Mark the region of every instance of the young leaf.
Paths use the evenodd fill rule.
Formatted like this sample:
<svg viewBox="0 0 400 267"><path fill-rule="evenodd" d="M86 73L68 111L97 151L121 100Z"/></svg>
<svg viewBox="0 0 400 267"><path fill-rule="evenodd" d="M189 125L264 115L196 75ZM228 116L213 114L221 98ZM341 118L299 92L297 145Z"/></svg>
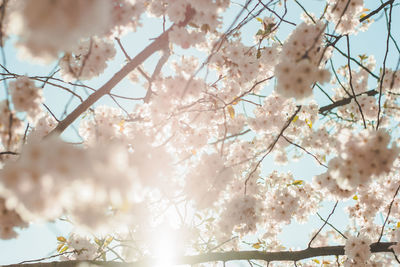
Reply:
<svg viewBox="0 0 400 267"><path fill-rule="evenodd" d="M57 239L60 243L61 242L65 243L67 241L65 237L61 236L58 236Z"/></svg>
<svg viewBox="0 0 400 267"><path fill-rule="evenodd" d="M311 130L312 128L312 122L310 120L306 119L305 121L307 125L308 125Z"/></svg>
<svg viewBox="0 0 400 267"><path fill-rule="evenodd" d="M62 248L63 248L64 244L60 244L57 246L57 250L59 253Z"/></svg>
<svg viewBox="0 0 400 267"><path fill-rule="evenodd" d="M291 184L297 186L298 185L302 185L303 184L303 180L296 180Z"/></svg>
<svg viewBox="0 0 400 267"><path fill-rule="evenodd" d="M62 253L66 251L69 247L65 245L62 249L59 250L59 253Z"/></svg>
<svg viewBox="0 0 400 267"><path fill-rule="evenodd" d="M260 29L259 29L256 34L257 35L264 35L264 31Z"/></svg>
<svg viewBox="0 0 400 267"><path fill-rule="evenodd" d="M230 117L233 119L235 116L235 112L234 108L230 105L227 107Z"/></svg>

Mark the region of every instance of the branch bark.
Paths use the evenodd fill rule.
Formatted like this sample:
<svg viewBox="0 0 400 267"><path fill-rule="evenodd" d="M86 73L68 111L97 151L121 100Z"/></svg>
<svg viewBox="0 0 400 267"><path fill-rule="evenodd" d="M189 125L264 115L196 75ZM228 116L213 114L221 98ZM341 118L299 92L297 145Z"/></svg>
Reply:
<svg viewBox="0 0 400 267"><path fill-rule="evenodd" d="M324 106L319 109L319 113L322 114L333 109L337 107L343 106L350 103L351 101L354 97L349 97L337 101L331 104ZM377 90L371 90L355 95L358 96L365 94L369 96L373 96L379 93Z"/></svg>
<svg viewBox="0 0 400 267"><path fill-rule="evenodd" d="M271 252L253 251L236 251L222 252L208 253L192 256L183 256L172 259L168 263L180 265L186 264L190 264L190 265L207 262L242 260L260 260L268 262L277 261L297 261L320 256L335 256L344 255L344 246L326 246L324 247L310 247L304 250L292 251ZM155 264L160 263L160 259L151 258L139 261L127 263L119 262L87 261L44 262L31 264L22 264L6 265L1 267L74 267L80 263L88 263L106 267L144 267L155 266ZM396 244L393 242L381 242L371 244L370 248L372 253L379 253L386 252L391 253L394 251L389 247Z"/></svg>

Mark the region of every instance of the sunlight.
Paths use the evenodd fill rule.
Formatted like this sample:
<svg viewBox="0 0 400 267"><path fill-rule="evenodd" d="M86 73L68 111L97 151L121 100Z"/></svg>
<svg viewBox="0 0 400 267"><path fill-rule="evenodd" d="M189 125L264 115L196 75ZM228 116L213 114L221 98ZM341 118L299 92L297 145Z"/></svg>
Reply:
<svg viewBox="0 0 400 267"><path fill-rule="evenodd" d="M175 237L170 230L171 229L162 229L167 231L159 231L156 236L153 236L155 246L151 249L154 251L154 255L156 259L156 263L155 267L170 267L174 266L173 261L176 256L177 252L175 248L176 244L176 239Z"/></svg>

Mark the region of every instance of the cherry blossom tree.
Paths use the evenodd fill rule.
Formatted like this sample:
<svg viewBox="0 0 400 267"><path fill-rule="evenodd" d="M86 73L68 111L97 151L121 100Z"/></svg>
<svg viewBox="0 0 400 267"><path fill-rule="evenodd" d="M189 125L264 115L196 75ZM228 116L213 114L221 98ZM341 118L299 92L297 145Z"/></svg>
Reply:
<svg viewBox="0 0 400 267"><path fill-rule="evenodd" d="M62 220L74 225L74 230L67 236L58 236L57 255L22 263L38 262L42 265L56 266L54 262L42 263L51 260L61 261L57 266L87 265L118 266L165 266L175 264L187 264L193 266L225 266L227 262L243 260L250 266L394 266L400 262L399 137L400 56L398 23L399 1L330 0L314 2L319 13L312 13L306 0L45 0L2 0L0 11L0 42L2 46L0 120L0 239L17 238L17 230L36 222ZM11 43L25 61L56 67L49 73L35 76L8 69L4 45ZM307 222L317 217L320 225L315 229L303 228L311 234L301 249L284 247L279 235L289 225ZM138 44L125 41L147 26L142 21L150 16L157 22L159 31L139 53L132 55L128 48ZM293 173L294 161L308 159L320 173L299 179ZM111 78L103 74L117 54L124 54L125 60ZM383 53L369 54L359 53L367 36L370 43L382 49ZM45 90L58 91L68 98L47 99ZM339 225L330 221L340 211L349 217ZM64 109L61 116L51 107L55 102ZM130 85L116 93L116 86L126 81ZM91 87L91 80L102 81L101 87ZM377 30L385 35L384 39L373 37ZM322 209L329 209L327 217L320 214Z"/></svg>

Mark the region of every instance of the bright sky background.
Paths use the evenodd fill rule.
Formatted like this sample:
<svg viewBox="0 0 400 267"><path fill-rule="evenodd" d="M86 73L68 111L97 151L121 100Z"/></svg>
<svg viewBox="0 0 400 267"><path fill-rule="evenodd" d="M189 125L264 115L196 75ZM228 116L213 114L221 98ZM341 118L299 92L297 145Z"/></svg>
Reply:
<svg viewBox="0 0 400 267"><path fill-rule="evenodd" d="M19 238L7 241L0 241L0 264L8 264L17 263L24 260L36 259L55 254L57 243L56 237L60 235L67 236L72 226L64 222L58 221L54 223L33 224L27 229L20 231ZM386 38L385 18L383 16L379 21L374 23L367 33L359 33L356 37L351 37L352 43L352 55L365 54L369 55L374 54L377 61L377 66L381 65L385 49L384 45ZM162 30L162 21L152 18L143 18L143 26L137 33L122 38L122 42L130 56L134 56L150 43L149 39L158 36ZM312 158L305 155L301 161L294 162L285 167L273 166L271 158L266 158L262 174L267 174L274 169L285 171L289 170L294 174L295 178L310 181L313 176L324 171ZM12 45L15 41L14 37L6 42L5 51L8 70L20 74L45 76L54 68L55 64L47 66L40 66L21 61L16 56L17 52ZM312 216L307 224L300 227L295 225L286 227L280 236L287 246L295 246L299 248L305 248L309 240L309 232L322 225L317 216ZM59 89L46 85L44 92L47 104L57 117L61 115L69 96ZM117 56L100 78L86 83L94 88L98 88L116 72L120 69L124 61L124 57L116 43ZM131 96L138 97L143 96L144 90L125 79L113 90L113 93L124 92L130 92ZM255 20L242 29L243 39L252 44L254 35L260 27L260 23ZM340 204L330 222L342 230L346 225L346 216L342 210L345 204ZM318 0L299 0L307 9L319 16L324 7L324 1ZM296 23L300 22L301 9L292 0L288 0L288 12L287 19ZM241 7L235 3L231 5L232 10L226 16L224 22L228 26ZM278 32L279 38L284 41L287 35L294 27L283 23ZM62 135L67 141L79 141L74 130L69 129ZM151 70L160 55L154 55L144 65L146 69ZM327 98L316 91L315 97L320 105L329 104ZM398 60L397 53L389 55L388 66L394 68ZM368 0L365 5L372 10L381 4L374 0ZM319 211L323 216L327 216L334 203L327 203L327 207ZM338 56L335 61L336 67L347 63L343 57ZM173 56L169 60L179 57L188 51L175 48L173 49L179 55ZM393 25L400 25L400 14L393 14ZM106 104L112 104L109 98L105 97L95 105ZM133 108L131 102L121 101L130 112ZM399 27L393 27L393 36L400 36ZM240 264L236 263L227 263L227 266L249 266L247 263ZM3 84L1 86L0 99L4 98ZM377 85L370 82L370 90ZM345 42L341 41L340 46L343 50ZM69 111L77 104L75 100ZM237 0L236 2L243 3L243 0ZM379 14L373 18L380 18Z"/></svg>

